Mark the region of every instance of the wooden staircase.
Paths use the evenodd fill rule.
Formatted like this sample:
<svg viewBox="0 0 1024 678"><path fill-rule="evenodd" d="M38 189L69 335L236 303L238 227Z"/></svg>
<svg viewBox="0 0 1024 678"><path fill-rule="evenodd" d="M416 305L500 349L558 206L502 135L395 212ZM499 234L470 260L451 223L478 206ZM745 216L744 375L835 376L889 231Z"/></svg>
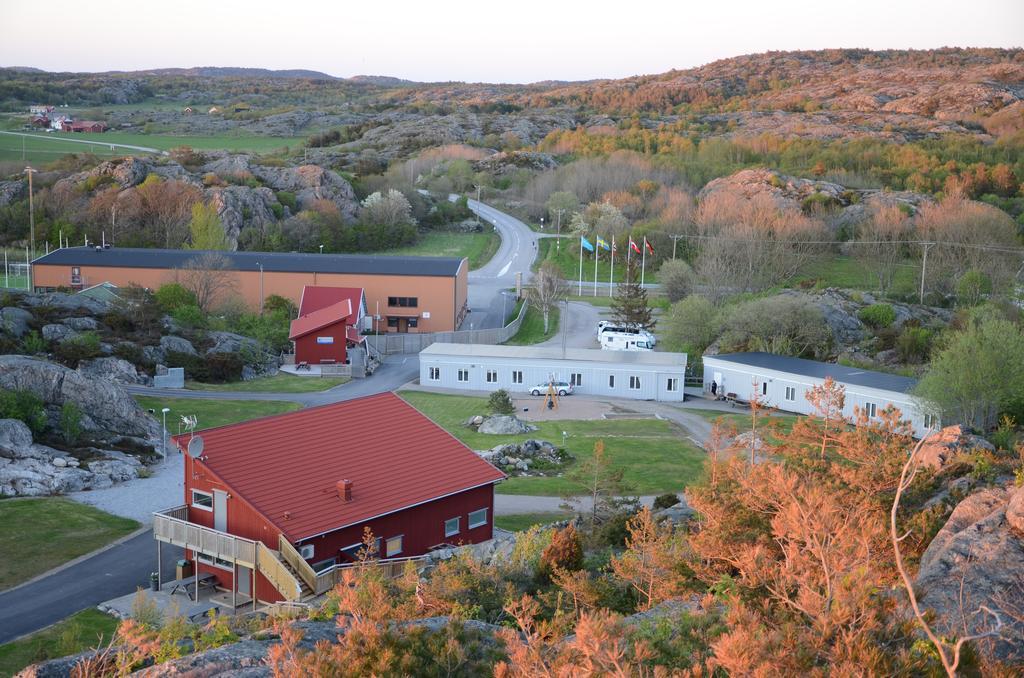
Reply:
<svg viewBox="0 0 1024 678"><path fill-rule="evenodd" d="M280 551L273 551L275 555L282 564L284 568L292 575L299 584L300 594L299 601L306 601L316 596L316 594L310 587L303 578L291 565L288 561L280 557Z"/></svg>

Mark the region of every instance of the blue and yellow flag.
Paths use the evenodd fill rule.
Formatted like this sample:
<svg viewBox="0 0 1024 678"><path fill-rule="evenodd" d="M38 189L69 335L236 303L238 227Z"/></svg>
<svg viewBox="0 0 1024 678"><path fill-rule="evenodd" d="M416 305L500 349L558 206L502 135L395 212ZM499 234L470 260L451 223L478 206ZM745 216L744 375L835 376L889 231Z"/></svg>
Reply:
<svg viewBox="0 0 1024 678"><path fill-rule="evenodd" d="M588 251L594 252L594 248L593 244L589 242L586 238L581 236L581 246ZM600 238L599 241L600 243Z"/></svg>
<svg viewBox="0 0 1024 678"><path fill-rule="evenodd" d="M609 252L610 248L608 243L602 238L598 235L596 242L597 242L597 246Z"/></svg>

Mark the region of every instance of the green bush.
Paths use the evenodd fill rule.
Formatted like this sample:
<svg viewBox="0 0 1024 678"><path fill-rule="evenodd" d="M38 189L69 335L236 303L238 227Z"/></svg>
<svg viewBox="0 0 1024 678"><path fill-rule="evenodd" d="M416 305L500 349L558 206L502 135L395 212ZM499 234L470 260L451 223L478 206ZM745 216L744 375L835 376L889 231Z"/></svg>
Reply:
<svg viewBox="0 0 1024 678"><path fill-rule="evenodd" d="M44 431L48 422L44 405L41 399L31 392L26 390L12 390L0 392L0 419L18 419L27 425L34 435L38 435Z"/></svg>
<svg viewBox="0 0 1024 678"><path fill-rule="evenodd" d="M81 426L82 412L79 406L75 403L71 401L66 401L62 407L60 419L60 428L65 444L72 445L76 444L81 434Z"/></svg>
<svg viewBox="0 0 1024 678"><path fill-rule="evenodd" d="M490 394L488 402L489 410L494 414L501 414L508 415L513 413L515 409L509 394L507 390L503 389L498 389Z"/></svg>
<svg viewBox="0 0 1024 678"><path fill-rule="evenodd" d="M142 347L137 344L129 342L122 342L115 346L113 352L115 356L138 366L146 363L146 361Z"/></svg>
<svg viewBox="0 0 1024 678"><path fill-rule="evenodd" d="M981 303L986 297L992 293L992 282L988 275L981 271L973 269L964 273L957 282L956 289L957 302L961 306L975 306Z"/></svg>
<svg viewBox="0 0 1024 678"><path fill-rule="evenodd" d="M32 330L22 339L22 348L24 353L28 355L34 355L46 352L46 341L41 337L37 331Z"/></svg>
<svg viewBox="0 0 1024 678"><path fill-rule="evenodd" d="M54 353L58 359L72 367L77 367L79 362L97 357L101 354L100 341L99 335L94 332L85 332L76 336L58 343L54 348Z"/></svg>
<svg viewBox="0 0 1024 678"><path fill-rule="evenodd" d="M178 283L169 283L162 286L154 292L154 297L163 312L168 313L172 313L178 309L187 306L198 306L196 295L185 287Z"/></svg>
<svg viewBox="0 0 1024 678"><path fill-rule="evenodd" d="M902 361L906 363L921 363L926 360L930 352L934 334L932 330L920 327L907 325L896 338L895 345L896 349Z"/></svg>
<svg viewBox="0 0 1024 678"><path fill-rule="evenodd" d="M282 190L275 193L276 198L280 204L288 208L294 214L296 210L297 203L295 194L292 192Z"/></svg>
<svg viewBox="0 0 1024 678"><path fill-rule="evenodd" d="M667 508L679 504L680 500L675 493L666 493L656 497L653 503L653 509L656 510Z"/></svg>
<svg viewBox="0 0 1024 678"><path fill-rule="evenodd" d="M196 305L187 305L176 308L171 314L172 318L179 326L189 329L203 329L207 327L208 323L208 316Z"/></svg>
<svg viewBox="0 0 1024 678"><path fill-rule="evenodd" d="M873 329L877 330L883 328L889 327L896 319L896 314L894 309L890 304L884 303L876 303L863 308L858 312L858 316L861 321Z"/></svg>

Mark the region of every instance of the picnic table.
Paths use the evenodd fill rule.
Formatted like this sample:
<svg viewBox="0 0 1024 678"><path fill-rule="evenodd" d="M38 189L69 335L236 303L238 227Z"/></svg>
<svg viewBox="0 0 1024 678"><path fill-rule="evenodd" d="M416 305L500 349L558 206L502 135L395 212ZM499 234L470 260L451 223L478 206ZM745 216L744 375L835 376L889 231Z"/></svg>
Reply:
<svg viewBox="0 0 1024 678"><path fill-rule="evenodd" d="M189 621L194 622L198 622L208 617L210 612L218 608L219 606L211 602L202 602L191 606L187 609L185 613Z"/></svg>
<svg viewBox="0 0 1024 678"><path fill-rule="evenodd" d="M725 393L725 400L730 403L731 406L735 407L736 405L745 406L749 406L749 401L738 397L736 393Z"/></svg>
<svg viewBox="0 0 1024 678"><path fill-rule="evenodd" d="M307 361L301 361L296 366L296 371L304 370L309 371L311 367Z"/></svg>
<svg viewBox="0 0 1024 678"><path fill-rule="evenodd" d="M203 573L201 574L175 580L172 585L169 593L173 596L176 592L180 590L184 591L187 596L190 595L189 590L189 586L195 585L196 589L196 594L198 594L198 588L205 587L213 589L216 583L216 576L209 573Z"/></svg>

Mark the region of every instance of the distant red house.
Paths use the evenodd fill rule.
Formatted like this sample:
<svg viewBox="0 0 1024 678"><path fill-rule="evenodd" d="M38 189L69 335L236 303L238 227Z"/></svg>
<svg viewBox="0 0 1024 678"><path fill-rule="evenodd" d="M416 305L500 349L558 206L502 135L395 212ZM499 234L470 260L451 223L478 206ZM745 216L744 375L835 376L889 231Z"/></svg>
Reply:
<svg viewBox="0 0 1024 678"><path fill-rule="evenodd" d="M352 304L347 298L297 318L291 321L289 339L294 342L295 363L323 364L337 363L342 364L346 362L347 354L348 332L353 320Z"/></svg>
<svg viewBox="0 0 1024 678"><path fill-rule="evenodd" d="M393 393L383 394L202 431L203 448L199 457L186 455L184 474L185 505L155 514L154 535L158 542L183 546L202 574L214 574L218 586L247 602L254 597L261 601L298 600L331 589L346 564L357 560L366 527L375 535L379 558L387 559L417 556L442 545L481 542L492 538L493 488L505 475ZM173 438L183 451L187 449L191 436L187 434Z"/></svg>
<svg viewBox="0 0 1024 678"><path fill-rule="evenodd" d="M107 127L105 123L97 121L65 121L62 126L63 131L90 133L97 133L106 131Z"/></svg>

